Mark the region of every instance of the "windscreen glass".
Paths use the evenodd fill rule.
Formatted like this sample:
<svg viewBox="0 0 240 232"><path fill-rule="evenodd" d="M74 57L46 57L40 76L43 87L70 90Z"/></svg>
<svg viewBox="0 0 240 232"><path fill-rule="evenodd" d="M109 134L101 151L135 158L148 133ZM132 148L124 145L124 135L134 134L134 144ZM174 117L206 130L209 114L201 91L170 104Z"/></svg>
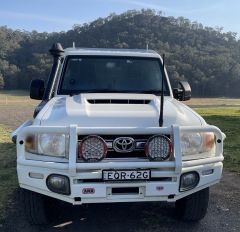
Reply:
<svg viewBox="0 0 240 232"><path fill-rule="evenodd" d="M111 92L128 93L151 93L159 95L161 94L162 86L162 78L161 65L159 59L149 58L117 57L92 57L94 56L87 57L69 56L66 61L59 87L58 94L74 94L94 92L99 93ZM169 88L165 79L163 89L165 95L169 95Z"/></svg>

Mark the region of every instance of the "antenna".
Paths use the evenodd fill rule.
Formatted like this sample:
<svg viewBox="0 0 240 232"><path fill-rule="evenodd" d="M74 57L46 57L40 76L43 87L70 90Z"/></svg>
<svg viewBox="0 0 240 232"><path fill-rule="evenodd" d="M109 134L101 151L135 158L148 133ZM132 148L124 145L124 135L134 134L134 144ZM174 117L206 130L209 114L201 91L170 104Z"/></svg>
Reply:
<svg viewBox="0 0 240 232"><path fill-rule="evenodd" d="M75 42L73 42L73 48L75 48Z"/></svg>
<svg viewBox="0 0 240 232"><path fill-rule="evenodd" d="M162 59L162 79L161 94L160 109L159 125L161 128L163 125L163 110L164 106L163 108L164 104L164 88L163 90L165 75L165 54L163 54Z"/></svg>

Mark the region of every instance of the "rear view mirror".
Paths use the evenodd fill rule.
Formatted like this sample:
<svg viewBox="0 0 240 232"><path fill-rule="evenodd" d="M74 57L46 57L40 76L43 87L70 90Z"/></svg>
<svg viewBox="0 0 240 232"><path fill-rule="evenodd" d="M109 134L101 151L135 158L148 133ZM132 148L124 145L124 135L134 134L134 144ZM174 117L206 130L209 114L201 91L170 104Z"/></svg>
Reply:
<svg viewBox="0 0 240 232"><path fill-rule="evenodd" d="M191 88L188 82L186 81L180 81L178 84L178 88L174 88L173 91L174 98L180 101L186 101L190 99L191 97Z"/></svg>
<svg viewBox="0 0 240 232"><path fill-rule="evenodd" d="M42 100L44 92L44 82L43 80L35 79L37 80L32 80L30 86L30 97L31 99Z"/></svg>

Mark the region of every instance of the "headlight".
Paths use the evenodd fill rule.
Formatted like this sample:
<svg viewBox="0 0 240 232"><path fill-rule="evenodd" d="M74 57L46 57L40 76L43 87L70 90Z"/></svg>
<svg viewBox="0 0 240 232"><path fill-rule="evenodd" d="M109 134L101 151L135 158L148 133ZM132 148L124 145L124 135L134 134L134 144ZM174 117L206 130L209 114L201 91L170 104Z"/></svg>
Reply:
<svg viewBox="0 0 240 232"><path fill-rule="evenodd" d="M89 162L96 162L101 160L106 156L107 152L107 146L105 142L101 137L95 135L91 135L84 138L79 145L79 157L83 159L84 161Z"/></svg>
<svg viewBox="0 0 240 232"><path fill-rule="evenodd" d="M150 137L146 144L145 145L145 152L149 159L153 161L162 161L166 160L170 157L172 150L172 146L171 142L169 138L163 135L156 135L151 137Z"/></svg>
<svg viewBox="0 0 240 232"><path fill-rule="evenodd" d="M183 158L183 160L188 160L201 158L205 158L213 156L215 152L215 138L214 133L208 132L206 133L186 133L181 135L181 147Z"/></svg>
<svg viewBox="0 0 240 232"><path fill-rule="evenodd" d="M42 155L51 156L62 157L66 157L68 156L69 144L69 136L65 134L56 134L51 133L47 134L42 134L30 135L26 137L25 142L25 150L28 152Z"/></svg>

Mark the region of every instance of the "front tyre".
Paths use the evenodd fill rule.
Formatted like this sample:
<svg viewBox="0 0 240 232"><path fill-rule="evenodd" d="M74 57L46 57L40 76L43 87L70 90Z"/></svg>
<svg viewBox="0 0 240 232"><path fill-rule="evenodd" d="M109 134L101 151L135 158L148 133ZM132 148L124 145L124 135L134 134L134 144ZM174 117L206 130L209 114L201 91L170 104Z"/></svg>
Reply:
<svg viewBox="0 0 240 232"><path fill-rule="evenodd" d="M54 199L43 195L38 193L23 189L21 189L21 193L24 210L25 215L30 224L38 225L42 225L47 224L51 222L57 218L59 210L57 209L58 205L58 201Z"/></svg>
<svg viewBox="0 0 240 232"><path fill-rule="evenodd" d="M204 189L176 201L175 206L176 211L178 218L179 218L184 221L191 221L195 222L201 220L206 215L208 206L209 198L209 187Z"/></svg>

